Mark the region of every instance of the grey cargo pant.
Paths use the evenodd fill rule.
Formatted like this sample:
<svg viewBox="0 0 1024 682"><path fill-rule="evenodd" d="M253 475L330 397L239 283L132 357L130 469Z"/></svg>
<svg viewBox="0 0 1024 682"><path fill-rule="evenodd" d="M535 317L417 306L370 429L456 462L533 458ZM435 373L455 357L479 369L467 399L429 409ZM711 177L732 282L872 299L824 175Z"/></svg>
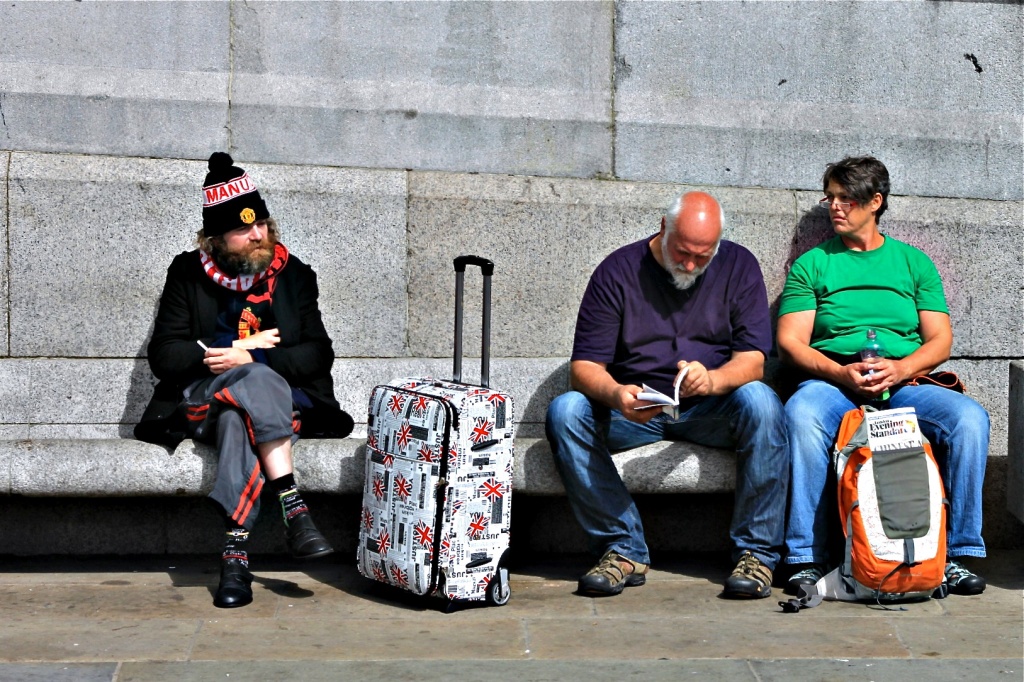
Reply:
<svg viewBox="0 0 1024 682"><path fill-rule="evenodd" d="M258 444L290 436L293 443L298 439L298 424L293 419L291 388L285 379L265 364L251 363L227 371L222 374L195 382L186 389L184 402L190 435L193 439L217 446L218 460L215 484L210 496L234 522L248 530L252 529L260 510L260 495L264 481L256 448Z"/></svg>

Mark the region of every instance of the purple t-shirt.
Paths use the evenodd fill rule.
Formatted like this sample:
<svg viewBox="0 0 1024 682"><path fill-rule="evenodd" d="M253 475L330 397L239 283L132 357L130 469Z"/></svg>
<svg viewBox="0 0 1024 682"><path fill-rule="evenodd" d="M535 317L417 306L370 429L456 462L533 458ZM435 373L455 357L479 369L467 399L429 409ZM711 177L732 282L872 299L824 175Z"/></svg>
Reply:
<svg viewBox="0 0 1024 682"><path fill-rule="evenodd" d="M648 385L671 396L678 360L699 361L710 370L727 363L734 351L759 351L767 358L772 343L770 317L765 286L758 262L748 249L723 239L707 270L688 291L678 291L670 274L658 264L649 247L652 236L615 250L600 264L592 275L580 306L576 325L572 360L586 360L605 363L611 375L622 384Z"/></svg>

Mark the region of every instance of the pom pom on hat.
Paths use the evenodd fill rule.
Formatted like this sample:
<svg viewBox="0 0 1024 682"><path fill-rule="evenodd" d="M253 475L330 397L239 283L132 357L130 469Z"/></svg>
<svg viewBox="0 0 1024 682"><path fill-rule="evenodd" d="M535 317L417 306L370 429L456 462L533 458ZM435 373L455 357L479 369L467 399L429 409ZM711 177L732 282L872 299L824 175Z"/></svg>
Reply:
<svg viewBox="0 0 1024 682"><path fill-rule="evenodd" d="M269 212L253 181L243 169L235 166L232 158L227 152L214 152L210 157L208 163L208 173L203 184L203 226L204 234L209 237L222 235L227 232L269 218Z"/></svg>
<svg viewBox="0 0 1024 682"><path fill-rule="evenodd" d="M214 152L210 157L208 163L208 170L211 172L222 172L230 168L234 163L232 158L227 152Z"/></svg>

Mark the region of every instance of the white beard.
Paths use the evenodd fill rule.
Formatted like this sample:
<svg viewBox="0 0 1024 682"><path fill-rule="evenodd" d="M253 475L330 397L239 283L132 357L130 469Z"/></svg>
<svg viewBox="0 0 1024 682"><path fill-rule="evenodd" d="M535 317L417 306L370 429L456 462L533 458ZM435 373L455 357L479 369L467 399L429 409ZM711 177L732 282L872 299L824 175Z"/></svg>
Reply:
<svg viewBox="0 0 1024 682"><path fill-rule="evenodd" d="M673 282L676 288L681 291L685 291L692 287L700 276L706 271L718 250L716 245L715 253L704 266L695 268L692 272L688 272L680 265L674 265L670 257L667 244L667 240L663 238L661 241L661 249L666 269L673 278Z"/></svg>

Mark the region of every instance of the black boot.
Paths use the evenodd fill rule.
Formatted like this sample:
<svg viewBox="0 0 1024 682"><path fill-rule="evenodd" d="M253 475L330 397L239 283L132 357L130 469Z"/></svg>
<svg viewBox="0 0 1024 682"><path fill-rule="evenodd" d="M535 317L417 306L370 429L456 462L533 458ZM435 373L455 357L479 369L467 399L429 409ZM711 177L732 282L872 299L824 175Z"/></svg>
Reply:
<svg viewBox="0 0 1024 682"><path fill-rule="evenodd" d="M300 559L310 559L330 555L334 550L327 540L316 528L309 512L303 512L294 516L288 521L287 532L287 539L289 548L293 556Z"/></svg>
<svg viewBox="0 0 1024 682"><path fill-rule="evenodd" d="M240 559L232 558L222 560L220 582L214 598L214 605L219 608L233 608L240 607L250 604L253 600L253 593L251 587L253 576Z"/></svg>

